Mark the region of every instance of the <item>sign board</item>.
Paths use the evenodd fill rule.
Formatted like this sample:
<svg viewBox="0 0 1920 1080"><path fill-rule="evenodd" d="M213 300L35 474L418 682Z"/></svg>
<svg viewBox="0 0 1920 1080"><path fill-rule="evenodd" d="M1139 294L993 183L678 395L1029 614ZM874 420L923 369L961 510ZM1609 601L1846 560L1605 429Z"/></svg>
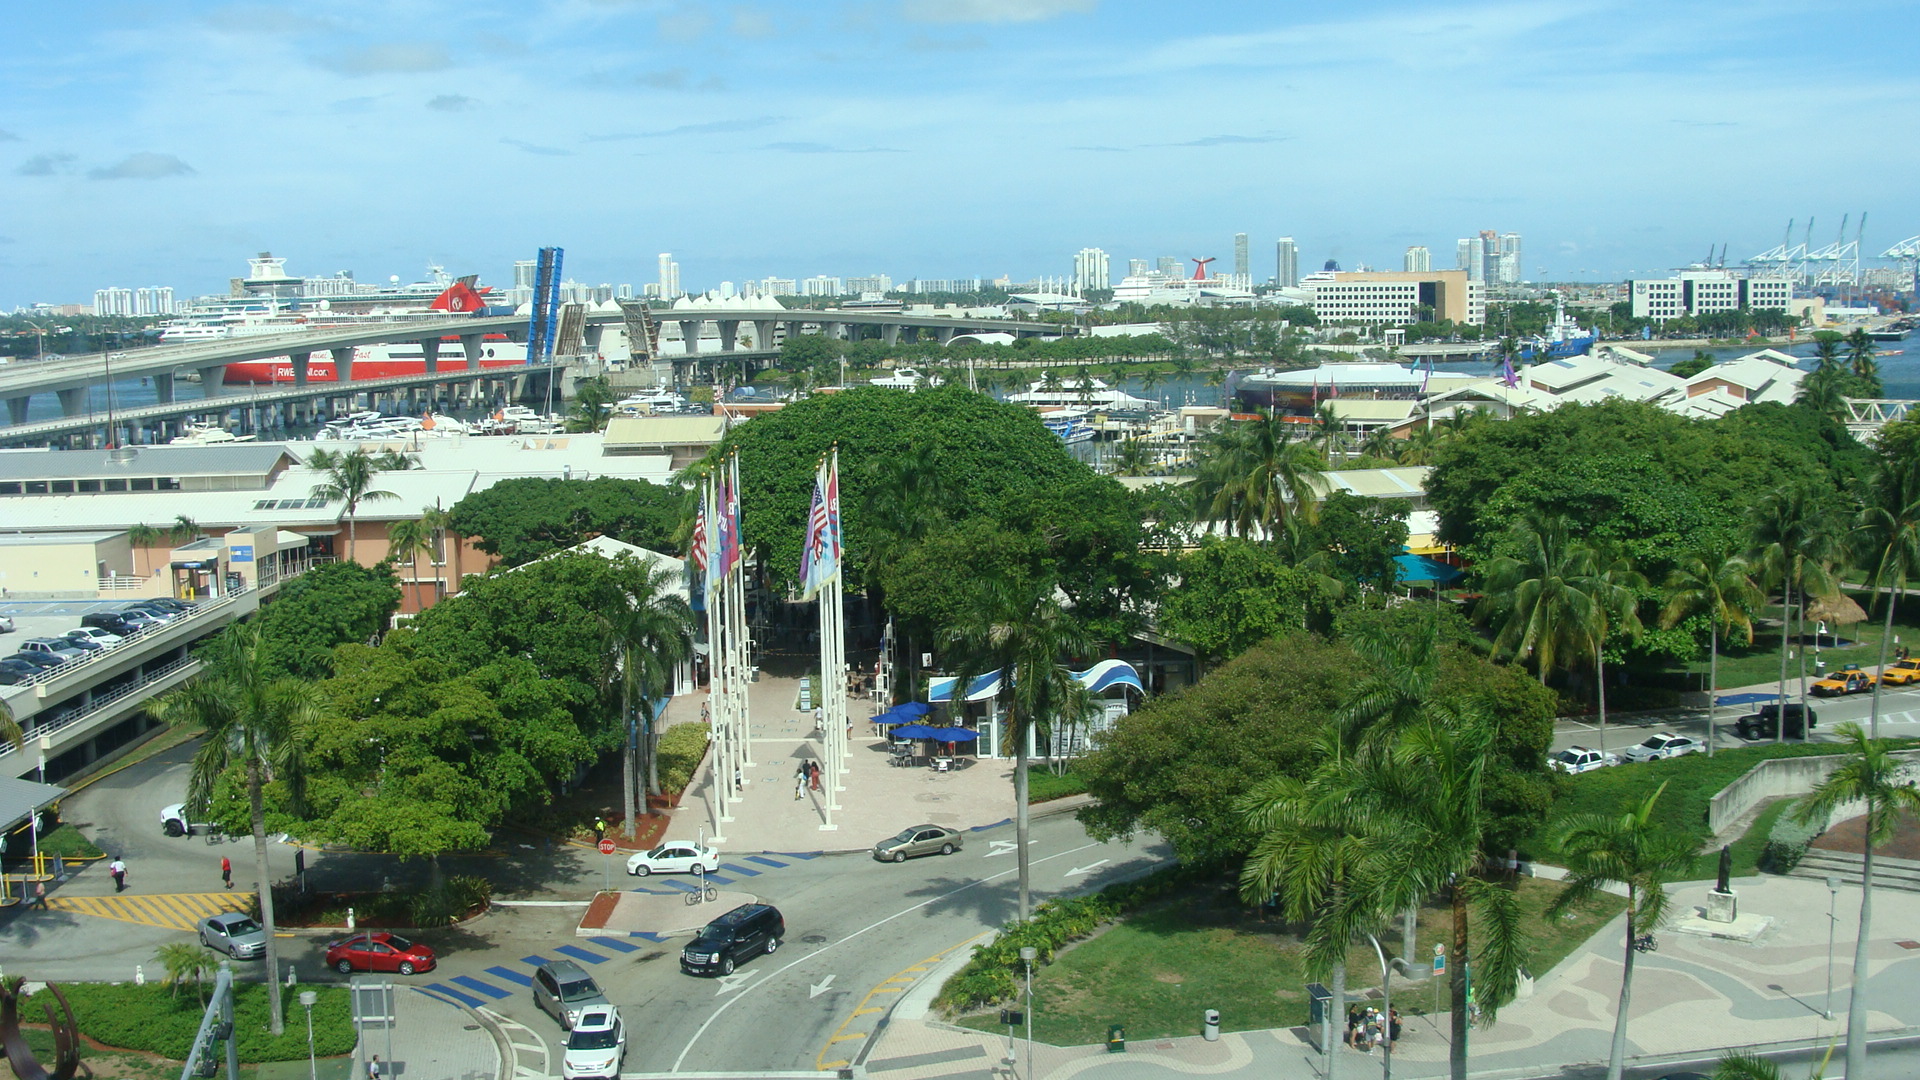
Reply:
<svg viewBox="0 0 1920 1080"><path fill-rule="evenodd" d="M1443 975L1446 970L1445 946L1437 943L1434 947L1433 970L1435 976Z"/></svg>
<svg viewBox="0 0 1920 1080"><path fill-rule="evenodd" d="M611 855L615 853L616 849L616 843L611 839L601 839L597 845L600 852L605 855Z"/></svg>
<svg viewBox="0 0 1920 1080"><path fill-rule="evenodd" d="M394 1005L394 985L389 982L355 979L350 986L353 1023L361 1027L393 1024L395 1020Z"/></svg>
<svg viewBox="0 0 1920 1080"><path fill-rule="evenodd" d="M228 550L230 563L254 562L254 545L231 545Z"/></svg>

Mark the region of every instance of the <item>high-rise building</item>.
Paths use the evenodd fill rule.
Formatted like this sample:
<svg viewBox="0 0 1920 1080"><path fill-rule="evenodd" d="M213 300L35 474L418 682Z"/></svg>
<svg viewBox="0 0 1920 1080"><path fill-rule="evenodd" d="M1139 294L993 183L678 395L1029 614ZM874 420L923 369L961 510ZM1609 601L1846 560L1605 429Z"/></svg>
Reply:
<svg viewBox="0 0 1920 1080"><path fill-rule="evenodd" d="M845 283L846 292L868 294L884 294L893 290L893 282L888 274L873 274L865 276L847 279Z"/></svg>
<svg viewBox="0 0 1920 1080"><path fill-rule="evenodd" d="M1234 273L1238 283L1243 285L1250 284L1251 274L1249 240L1248 234L1241 232L1234 235Z"/></svg>
<svg viewBox="0 0 1920 1080"><path fill-rule="evenodd" d="M1182 259L1178 257L1163 257L1156 259L1156 272L1165 277L1184 277L1184 264Z"/></svg>
<svg viewBox="0 0 1920 1080"><path fill-rule="evenodd" d="M661 297L671 299L683 295L680 283L680 268L671 253L659 253L658 258L658 279Z"/></svg>
<svg viewBox="0 0 1920 1080"><path fill-rule="evenodd" d="M1089 289L1111 289L1110 256L1101 249L1093 247L1080 249L1074 260L1073 284L1076 290L1082 292Z"/></svg>
<svg viewBox="0 0 1920 1080"><path fill-rule="evenodd" d="M1427 247L1419 245L1407 247L1403 260L1403 271L1411 273L1424 273L1431 270L1431 252Z"/></svg>
<svg viewBox="0 0 1920 1080"><path fill-rule="evenodd" d="M1457 269L1466 270L1470 281L1487 283L1487 247L1483 234L1458 240L1456 249Z"/></svg>
<svg viewBox="0 0 1920 1080"><path fill-rule="evenodd" d="M811 297L830 297L843 295L846 291L840 278L823 275L819 275L800 282L802 294Z"/></svg>
<svg viewBox="0 0 1920 1080"><path fill-rule="evenodd" d="M1128 260L1128 277L1144 277L1149 271L1149 263L1147 259L1133 258Z"/></svg>
<svg viewBox="0 0 1920 1080"><path fill-rule="evenodd" d="M1276 245L1276 266L1275 285L1288 288L1297 287L1300 280L1297 245L1291 236L1279 238Z"/></svg>
<svg viewBox="0 0 1920 1080"><path fill-rule="evenodd" d="M1500 235L1498 239L1499 266L1498 283L1505 285L1519 285L1525 278L1520 234L1508 232Z"/></svg>
<svg viewBox="0 0 1920 1080"><path fill-rule="evenodd" d="M621 300L631 300L634 296L633 286L629 283L622 283L617 287L616 294L616 299Z"/></svg>
<svg viewBox="0 0 1920 1080"><path fill-rule="evenodd" d="M131 316L135 314L135 297L132 289L121 287L111 287L95 291L93 304L93 313L97 316Z"/></svg>
<svg viewBox="0 0 1920 1080"><path fill-rule="evenodd" d="M513 266L514 288L532 290L536 282L537 268L537 260L517 260Z"/></svg>
<svg viewBox="0 0 1920 1080"><path fill-rule="evenodd" d="M759 284L760 294L764 296L790 296L799 294L799 290L794 279L786 279L770 276L761 280Z"/></svg>
<svg viewBox="0 0 1920 1080"><path fill-rule="evenodd" d="M141 287L135 291L135 315L170 315L174 313L173 288L164 286Z"/></svg>
<svg viewBox="0 0 1920 1080"><path fill-rule="evenodd" d="M1741 278L1727 271L1717 270L1687 271L1669 279L1635 279L1628 282L1632 316L1661 322L1684 315L1693 316L1738 310L1790 310L1793 295L1792 282L1784 278Z"/></svg>

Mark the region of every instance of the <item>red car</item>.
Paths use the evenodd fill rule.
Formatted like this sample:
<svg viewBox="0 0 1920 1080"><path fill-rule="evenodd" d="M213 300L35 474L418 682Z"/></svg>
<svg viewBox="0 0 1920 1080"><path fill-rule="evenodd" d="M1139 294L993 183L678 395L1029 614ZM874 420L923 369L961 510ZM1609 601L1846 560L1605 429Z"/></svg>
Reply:
<svg viewBox="0 0 1920 1080"><path fill-rule="evenodd" d="M432 948L386 932L367 932L330 943L325 954L325 963L343 974L356 971L391 972L407 975L433 970L437 962Z"/></svg>

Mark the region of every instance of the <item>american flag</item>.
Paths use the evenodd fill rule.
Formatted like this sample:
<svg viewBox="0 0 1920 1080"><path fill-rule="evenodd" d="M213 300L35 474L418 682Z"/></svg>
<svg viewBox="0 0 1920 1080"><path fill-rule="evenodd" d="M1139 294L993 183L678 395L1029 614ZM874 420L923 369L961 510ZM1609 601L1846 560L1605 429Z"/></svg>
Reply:
<svg viewBox="0 0 1920 1080"><path fill-rule="evenodd" d="M823 459L817 475L804 543L801 571L804 598L811 598L838 573L841 553L837 459L837 453L831 461Z"/></svg>
<svg viewBox="0 0 1920 1080"><path fill-rule="evenodd" d="M703 489L700 497L693 529L689 555L690 561L702 572L706 570L708 553L707 540L708 525L707 516L707 500Z"/></svg>

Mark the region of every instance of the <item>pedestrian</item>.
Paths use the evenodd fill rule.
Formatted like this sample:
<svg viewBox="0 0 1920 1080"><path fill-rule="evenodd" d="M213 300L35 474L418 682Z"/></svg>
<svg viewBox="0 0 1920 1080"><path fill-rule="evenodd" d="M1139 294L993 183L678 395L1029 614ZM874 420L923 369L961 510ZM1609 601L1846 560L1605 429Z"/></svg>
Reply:
<svg viewBox="0 0 1920 1080"><path fill-rule="evenodd" d="M32 899L32 903L40 907L44 908L45 900L45 886L44 882L35 882L34 895Z"/></svg>
<svg viewBox="0 0 1920 1080"><path fill-rule="evenodd" d="M1390 1010L1387 1036L1389 1049L1396 1049L1402 1030L1402 1023L1399 1011L1395 1008Z"/></svg>
<svg viewBox="0 0 1920 1080"><path fill-rule="evenodd" d="M221 859L221 872L224 888L229 889L233 888L232 879L232 865L229 857L223 855Z"/></svg>
<svg viewBox="0 0 1920 1080"><path fill-rule="evenodd" d="M819 792L821 789L820 776L821 778L821 767L817 762L809 761L809 781L811 789L815 792Z"/></svg>
<svg viewBox="0 0 1920 1080"><path fill-rule="evenodd" d="M701 713L700 722L703 724L710 724L710 710L708 702L703 701L701 707Z"/></svg>
<svg viewBox="0 0 1920 1080"><path fill-rule="evenodd" d="M109 865L109 871L115 882L116 893L124 891L127 872L126 864L117 855Z"/></svg>
<svg viewBox="0 0 1920 1080"><path fill-rule="evenodd" d="M1343 1037L1343 1042L1349 1046L1354 1046L1361 1023L1360 1007L1356 1004L1350 1004L1347 1012L1346 1027Z"/></svg>
<svg viewBox="0 0 1920 1080"><path fill-rule="evenodd" d="M824 715L822 707L816 705L812 711L816 731L820 733L824 736Z"/></svg>
<svg viewBox="0 0 1920 1080"><path fill-rule="evenodd" d="M368 1080L380 1080L380 1064L378 1055L373 1055L368 1062L367 1071Z"/></svg>
<svg viewBox="0 0 1920 1080"><path fill-rule="evenodd" d="M603 817L596 817L594 824L594 829L597 843L603 840L608 829L607 823Z"/></svg>
<svg viewBox="0 0 1920 1080"><path fill-rule="evenodd" d="M807 772L807 763L803 760L797 767L795 775L794 799L798 801L803 799L808 777Z"/></svg>

